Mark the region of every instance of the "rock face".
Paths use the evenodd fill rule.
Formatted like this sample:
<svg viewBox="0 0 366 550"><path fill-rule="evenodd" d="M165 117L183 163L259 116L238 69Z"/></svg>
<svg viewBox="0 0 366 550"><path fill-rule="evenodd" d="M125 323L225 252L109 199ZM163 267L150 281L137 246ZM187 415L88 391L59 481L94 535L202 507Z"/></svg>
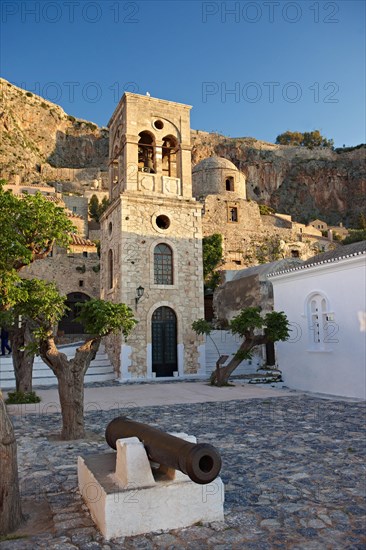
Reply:
<svg viewBox="0 0 366 550"><path fill-rule="evenodd" d="M294 219L305 223L311 219L320 218L325 220L330 224L337 224L341 221L346 224L355 223L358 213L366 211L366 173L365 158L366 146L336 150L316 148L312 150L301 147L282 146L255 140L251 138L227 138L223 136L201 132L192 132L192 157L194 165L207 156L218 155L228 159L245 174L247 181L247 197L273 207L276 211L290 214Z"/></svg>
<svg viewBox="0 0 366 550"><path fill-rule="evenodd" d="M61 181L89 181L99 176L107 170L108 142L108 130L99 128L95 124L69 116L58 106L36 95L16 87L1 78L0 83L1 110L0 118L1 146L0 150L1 176L11 183L35 183Z"/></svg>
<svg viewBox="0 0 366 550"><path fill-rule="evenodd" d="M321 218L329 224L337 225L341 221L346 225L354 223L359 213L366 212L366 189L365 146L335 150L317 148L312 150L301 147L281 146L256 140L252 138L233 138L192 130L192 160L193 166L203 159L214 155L228 159L245 174L247 182L247 197L273 207L278 211L286 213L302 223L310 219ZM8 179L9 183L72 182L80 186L95 179L100 179L103 187L107 186L108 132L107 128L98 128L95 124L69 116L58 106L36 95L16 87L1 78L0 83L1 99L0 128L2 145L0 149L1 177Z"/></svg>

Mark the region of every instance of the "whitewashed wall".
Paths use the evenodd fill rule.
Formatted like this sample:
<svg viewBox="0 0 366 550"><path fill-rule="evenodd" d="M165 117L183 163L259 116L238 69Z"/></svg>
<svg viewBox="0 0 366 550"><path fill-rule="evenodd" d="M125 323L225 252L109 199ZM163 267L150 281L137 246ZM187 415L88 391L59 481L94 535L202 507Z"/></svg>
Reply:
<svg viewBox="0 0 366 550"><path fill-rule="evenodd" d="M274 289L274 308L278 311L284 311L292 325L291 340L277 343L277 363L283 374L284 382L288 387L309 391L341 396L362 398L366 398L365 358L365 315L366 303L365 288L366 276L365 255L359 255L281 275L271 276ZM309 329L310 325L306 305L308 297L315 292L321 293L328 299L330 318L326 333L322 335L321 345L314 345L313 331Z"/></svg>

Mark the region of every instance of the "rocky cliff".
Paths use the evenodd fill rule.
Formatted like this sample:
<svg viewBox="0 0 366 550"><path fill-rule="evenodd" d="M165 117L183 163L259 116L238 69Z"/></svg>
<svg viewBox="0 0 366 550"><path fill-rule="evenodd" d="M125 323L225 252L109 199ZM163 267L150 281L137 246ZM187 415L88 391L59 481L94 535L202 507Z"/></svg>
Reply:
<svg viewBox="0 0 366 550"><path fill-rule="evenodd" d="M90 181L107 171L108 143L108 130L99 128L96 124L67 115L62 108L32 93L16 87L5 80L0 79L0 129L1 137L0 154L1 176L11 183L38 183L60 181Z"/></svg>
<svg viewBox="0 0 366 550"><path fill-rule="evenodd" d="M354 223L359 212L366 212L366 189L365 146L345 150L315 149L311 150L301 147L281 146L256 140L252 138L233 138L192 130L192 160L194 165L207 156L217 155L230 159L247 177L248 198L272 206L277 211L293 215L294 219L303 222L319 217L330 224L337 224L341 221L346 224ZM0 152L1 176L14 183L29 182L72 182L76 185L98 178L107 183L108 130L68 115L58 106L36 95L16 87L1 78L0 83L1 104L0 119L1 143Z"/></svg>

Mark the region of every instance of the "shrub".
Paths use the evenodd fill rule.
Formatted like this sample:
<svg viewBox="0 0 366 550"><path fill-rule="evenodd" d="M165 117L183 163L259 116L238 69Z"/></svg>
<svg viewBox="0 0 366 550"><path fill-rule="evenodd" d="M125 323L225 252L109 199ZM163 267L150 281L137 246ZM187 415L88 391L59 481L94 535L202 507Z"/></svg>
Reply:
<svg viewBox="0 0 366 550"><path fill-rule="evenodd" d="M21 404L38 403L41 401L40 397L36 395L35 391L29 392L23 392L16 391L12 392L9 392L6 400L6 404L10 405L13 404Z"/></svg>

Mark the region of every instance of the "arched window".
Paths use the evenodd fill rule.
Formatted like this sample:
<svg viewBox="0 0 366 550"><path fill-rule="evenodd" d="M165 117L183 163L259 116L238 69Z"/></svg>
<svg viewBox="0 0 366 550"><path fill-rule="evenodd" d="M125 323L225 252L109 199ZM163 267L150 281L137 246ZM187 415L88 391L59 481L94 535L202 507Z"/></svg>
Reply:
<svg viewBox="0 0 366 550"><path fill-rule="evenodd" d="M229 175L226 179L225 183L226 187L226 191L234 191L234 177L230 176Z"/></svg>
<svg viewBox="0 0 366 550"><path fill-rule="evenodd" d="M154 283L161 285L173 285L173 253L171 248L167 244L161 243L155 247L154 252Z"/></svg>
<svg viewBox="0 0 366 550"><path fill-rule="evenodd" d="M153 136L148 132L144 131L139 133L138 152L138 167L139 171L151 173L156 173L155 156L155 141Z"/></svg>
<svg viewBox="0 0 366 550"><path fill-rule="evenodd" d="M329 344L338 342L337 334L339 329L338 325L334 321L334 313L330 311L328 300L322 293L313 293L308 297L307 302L308 335L310 348L315 350L324 351L329 350Z"/></svg>
<svg viewBox="0 0 366 550"><path fill-rule="evenodd" d="M113 287L113 281L114 277L113 270L113 251L110 249L108 252L108 289L112 289Z"/></svg>
<svg viewBox="0 0 366 550"><path fill-rule="evenodd" d="M177 152L178 148L177 141L173 136L167 136L163 138L162 153L162 169L163 175L171 177L177 177Z"/></svg>
<svg viewBox="0 0 366 550"><path fill-rule="evenodd" d="M118 183L118 179L119 165L118 159L119 149L117 143L114 148L113 158L111 163L112 179L112 184L115 185Z"/></svg>

